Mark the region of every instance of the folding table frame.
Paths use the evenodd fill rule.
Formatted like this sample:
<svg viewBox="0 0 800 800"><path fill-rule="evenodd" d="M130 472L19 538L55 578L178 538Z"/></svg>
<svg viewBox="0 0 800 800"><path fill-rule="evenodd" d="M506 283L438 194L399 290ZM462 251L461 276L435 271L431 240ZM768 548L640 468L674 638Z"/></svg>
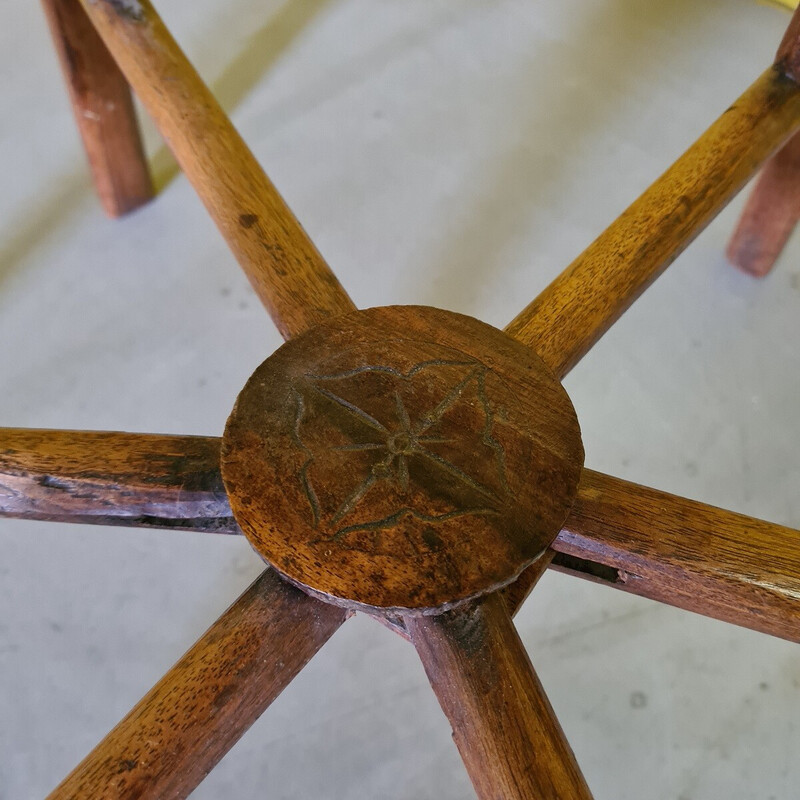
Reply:
<svg viewBox="0 0 800 800"><path fill-rule="evenodd" d="M243 534L270 566L50 796L54 798L185 798L355 610L373 615L416 646L479 798L590 798L590 793L511 619L547 567L794 641L800 640L800 539L798 532L584 469L578 419L559 381L763 164L764 168L730 246L731 259L754 274L767 273L797 220L800 182L800 12L795 13L774 62L686 153L502 331L463 316L420 306L357 310L147 0L43 0L100 197L109 215L120 215L153 195L130 95L131 86L153 118L287 342L257 370L240 395L222 438L0 428L0 514L22 518Z"/></svg>

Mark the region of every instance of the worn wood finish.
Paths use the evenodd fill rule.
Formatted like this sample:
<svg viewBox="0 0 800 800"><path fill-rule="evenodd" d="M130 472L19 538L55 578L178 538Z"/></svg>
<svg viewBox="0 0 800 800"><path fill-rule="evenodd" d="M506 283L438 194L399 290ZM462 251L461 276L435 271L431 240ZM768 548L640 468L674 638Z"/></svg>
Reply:
<svg viewBox="0 0 800 800"><path fill-rule="evenodd" d="M57 798L184 798L342 623L348 613L334 603L380 611L383 621L413 639L480 798L591 798L573 755L510 618L548 565L676 605L800 642L800 533L585 470L575 414L558 381L677 255L765 159L800 126L800 12L794 17L775 63L693 147L506 329L511 336L459 315L419 308L378 309L342 317L354 307L146 0L80 0L151 112L286 338L308 331L262 365L240 397L224 439L224 475L234 510L255 548L294 581L332 602L323 604L266 571L50 797ZM15 516L236 530L220 485L218 440L180 437L0 430L0 511Z"/></svg>
<svg viewBox="0 0 800 800"><path fill-rule="evenodd" d="M225 533L239 533L232 516L219 471L220 439L211 437L177 436L124 433L0 428L0 515L55 521L198 530Z"/></svg>
<svg viewBox="0 0 800 800"><path fill-rule="evenodd" d="M500 596L495 594L459 609L436 616L406 618L406 624L439 701L452 726L454 739L480 800L588 800L591 795L569 745Z"/></svg>
<svg viewBox="0 0 800 800"><path fill-rule="evenodd" d="M135 209L148 201L153 195L153 188L143 148L129 86L81 6L79 0L41 0L66 82L75 118L86 152L96 189L105 212L114 218Z"/></svg>
<svg viewBox="0 0 800 800"><path fill-rule="evenodd" d="M794 641L800 641L800 531L768 523L585 469L577 497L563 530L553 544L553 549L577 561L560 561L561 568L655 600Z"/></svg>
<svg viewBox="0 0 800 800"><path fill-rule="evenodd" d="M519 578L502 589L498 593L512 617L518 612L524 602L536 586L539 580L551 566L558 571L565 571L556 561L564 556L550 547L531 565L525 569ZM371 615L374 619L403 638L410 641L410 636L405 624L405 616L399 613L383 613ZM617 576L617 571L612 569L613 576Z"/></svg>
<svg viewBox="0 0 800 800"><path fill-rule="evenodd" d="M730 261L744 271L757 277L762 277L770 272L800 218L800 134L795 134L789 141L764 167L742 213L726 252Z"/></svg>
<svg viewBox="0 0 800 800"><path fill-rule="evenodd" d="M782 142L800 126L800 88L777 64L765 72L708 130L705 134L525 309L507 326L508 333L533 347L556 374L563 377L657 277L707 225Z"/></svg>
<svg viewBox="0 0 800 800"><path fill-rule="evenodd" d="M241 596L161 680L50 795L50 800L175 800L187 797L225 754L347 618L344 610L318 602L286 584L269 569Z"/></svg>
<svg viewBox="0 0 800 800"><path fill-rule="evenodd" d="M531 350L494 328L469 317L435 309L409 306L371 309L337 319L287 343L257 369L238 398L223 438L222 471L235 517L257 551L288 578L327 599L372 612L439 610L504 586L541 555L560 530L574 497L584 455L575 411L560 383Z"/></svg>
<svg viewBox="0 0 800 800"><path fill-rule="evenodd" d="M218 104L147 0L80 0L125 75L156 124L284 337L295 335L326 318L355 309L352 302Z"/></svg>

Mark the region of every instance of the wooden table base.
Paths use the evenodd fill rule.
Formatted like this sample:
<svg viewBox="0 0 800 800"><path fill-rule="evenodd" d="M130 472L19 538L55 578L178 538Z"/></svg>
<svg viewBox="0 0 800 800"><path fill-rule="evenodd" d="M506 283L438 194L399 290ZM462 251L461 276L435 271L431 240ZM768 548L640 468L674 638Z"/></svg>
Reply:
<svg viewBox="0 0 800 800"><path fill-rule="evenodd" d="M287 342L256 371L237 400L223 438L0 429L0 514L22 518L243 533L270 567L52 794L56 800L111 798L184 798L354 610L369 612L415 644L480 799L591 798L574 755L511 621L514 613L548 566L786 638L800 640L800 552L796 532L585 470L577 416L559 381L760 168L767 165L732 249L737 261L755 273L769 268L798 214L794 181L800 161L800 11L795 14L774 62L684 155L502 331L466 317L428 307L394 307L359 311L146 0L45 0L99 188L111 214L145 201L150 191L130 102L129 84L154 119Z"/></svg>
<svg viewBox="0 0 800 800"><path fill-rule="evenodd" d="M82 138L97 193L108 216L117 217L134 210L152 198L153 188L144 152L130 90L127 82L81 6L79 0L41 0L61 64L78 128Z"/></svg>

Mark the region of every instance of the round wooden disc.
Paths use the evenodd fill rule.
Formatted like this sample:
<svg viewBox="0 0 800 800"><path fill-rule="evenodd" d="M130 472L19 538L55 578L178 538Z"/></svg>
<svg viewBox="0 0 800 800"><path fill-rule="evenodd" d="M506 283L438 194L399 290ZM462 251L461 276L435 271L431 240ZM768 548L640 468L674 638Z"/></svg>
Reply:
<svg viewBox="0 0 800 800"><path fill-rule="evenodd" d="M571 402L559 382L532 351L493 327L468 317L425 307L387 307L358 312L324 324L284 345L257 369L239 396L226 428L222 451L222 473L235 518L257 552L286 578L332 602L379 612L434 613L507 584L546 549L558 533L574 500L584 457L579 427Z"/></svg>

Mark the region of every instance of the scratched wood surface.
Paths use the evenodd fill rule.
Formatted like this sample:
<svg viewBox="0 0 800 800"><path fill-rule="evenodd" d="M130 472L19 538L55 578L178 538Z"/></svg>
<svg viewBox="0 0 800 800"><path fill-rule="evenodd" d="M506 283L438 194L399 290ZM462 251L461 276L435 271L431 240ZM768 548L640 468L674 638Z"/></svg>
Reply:
<svg viewBox="0 0 800 800"><path fill-rule="evenodd" d="M742 213L727 249L727 255L733 264L756 277L762 277L770 272L800 217L800 191L797 187L800 176L800 134L795 134L769 161L763 169ZM797 81L800 76L800 21L794 16L777 50L776 61L790 78ZM798 3L784 3L796 9Z"/></svg>
<svg viewBox="0 0 800 800"><path fill-rule="evenodd" d="M268 569L214 624L181 659L49 796L50 800L178 800L185 799L346 619L346 611L314 600L286 583Z"/></svg>
<svg viewBox="0 0 800 800"><path fill-rule="evenodd" d="M108 216L116 217L138 208L152 197L153 189L140 135L129 86L83 9L79 0L41 0L66 82L77 126L81 135L97 193Z"/></svg>
<svg viewBox="0 0 800 800"><path fill-rule="evenodd" d="M561 562L570 571L586 570L586 576L653 599L794 641L800 640L800 531L762 521L598 473L585 469L573 511L553 547L558 552L591 562L588 568L572 561ZM594 564L612 568L605 573L589 571Z"/></svg>
<svg viewBox="0 0 800 800"><path fill-rule="evenodd" d="M557 534L573 500L583 456L579 425L564 388L529 349L492 327L465 316L423 307L397 306L359 312L321 327L284 345L255 372L238 399L223 436L222 471L235 517L257 551L281 573L325 598L370 611L442 609L506 585L543 552Z"/></svg>
<svg viewBox="0 0 800 800"><path fill-rule="evenodd" d="M137 3L126 3L122 4L118 3L114 3L114 4L118 11L123 10L129 12L125 15L130 18L137 18L139 7ZM551 744L554 742L556 743L556 749L558 749L559 736L553 725L544 725L549 735L549 740ZM562 750L561 754L557 760L569 763L569 761ZM535 685L531 691L534 695L538 694ZM484 699L478 695L477 702L480 702ZM302 325L298 326L298 330L302 330ZM547 717L547 713L545 708L544 716ZM465 751L469 749L468 747L464 747ZM513 668L512 666L509 670L510 672ZM542 708L540 703L539 707Z"/></svg>
<svg viewBox="0 0 800 800"><path fill-rule="evenodd" d="M219 471L220 440L213 437L177 436L125 433L0 428L0 515L55 521L238 533L238 528L232 518Z"/></svg>

